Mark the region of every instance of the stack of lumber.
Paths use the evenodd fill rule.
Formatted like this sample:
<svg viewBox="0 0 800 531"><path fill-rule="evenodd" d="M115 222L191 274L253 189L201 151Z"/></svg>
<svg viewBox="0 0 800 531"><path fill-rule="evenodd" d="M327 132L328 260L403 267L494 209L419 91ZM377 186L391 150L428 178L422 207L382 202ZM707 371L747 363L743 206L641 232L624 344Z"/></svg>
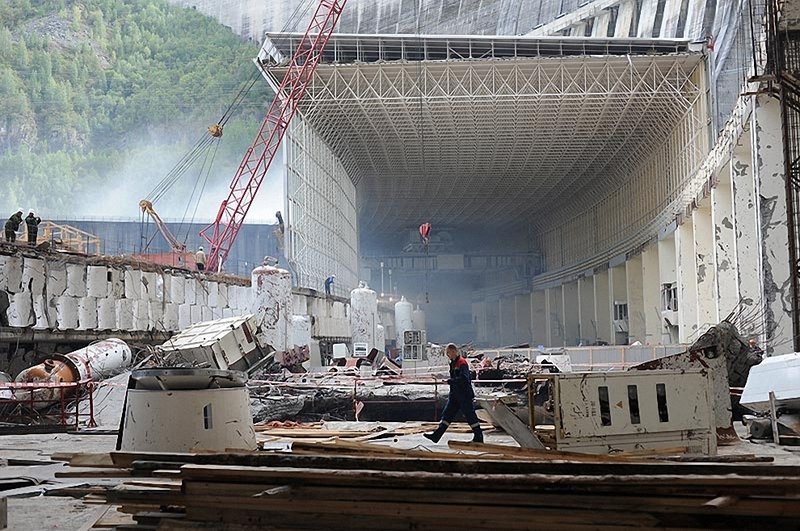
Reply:
<svg viewBox="0 0 800 531"><path fill-rule="evenodd" d="M665 461L669 456L599 456L563 454L489 445L469 445L470 453L409 451L376 444L349 440L320 443L298 442L302 453L272 452L201 454L118 453L74 456L69 464L128 478L115 487L75 489L73 495L101 496L137 521L124 529L389 529L560 529L638 527L708 528L731 527L795 528L800 514L800 466L774 465L754 456L703 458L697 462Z"/></svg>

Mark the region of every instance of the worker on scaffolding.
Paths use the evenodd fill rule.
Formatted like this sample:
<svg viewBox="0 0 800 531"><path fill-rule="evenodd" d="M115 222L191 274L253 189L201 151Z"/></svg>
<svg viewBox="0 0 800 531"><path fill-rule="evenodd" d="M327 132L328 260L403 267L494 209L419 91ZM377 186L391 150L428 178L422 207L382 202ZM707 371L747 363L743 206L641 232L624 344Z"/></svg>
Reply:
<svg viewBox="0 0 800 531"><path fill-rule="evenodd" d="M195 259L196 269L201 272L205 270L206 258L203 247L201 245L195 255Z"/></svg>
<svg viewBox="0 0 800 531"><path fill-rule="evenodd" d="M332 287L335 281L335 275L331 275L325 280L324 285L326 296L330 297L332 293Z"/></svg>
<svg viewBox="0 0 800 531"><path fill-rule="evenodd" d="M480 443L484 441L479 419L476 414L473 402L474 398L474 392L471 381L469 364L465 358L460 355L458 348L455 344L451 343L446 346L445 352L450 361L450 377L447 381L450 387L448 400L442 414L442 419L435 432L422 434L428 439L437 444L455 417L461 411L472 429L474 435L472 443Z"/></svg>
<svg viewBox="0 0 800 531"><path fill-rule="evenodd" d="M427 222L419 225L419 232L423 246L424 252L426 253L428 252L428 248L430 241L430 236L431 224Z"/></svg>
<svg viewBox="0 0 800 531"><path fill-rule="evenodd" d="M31 210L25 220L26 227L27 231L27 238L29 246L35 246L37 241L38 230L38 226L41 222L41 218L36 216L34 212Z"/></svg>
<svg viewBox="0 0 800 531"><path fill-rule="evenodd" d="M23 211L21 208L7 220L5 224L5 240L12 243L16 241L16 232L19 228L23 220Z"/></svg>

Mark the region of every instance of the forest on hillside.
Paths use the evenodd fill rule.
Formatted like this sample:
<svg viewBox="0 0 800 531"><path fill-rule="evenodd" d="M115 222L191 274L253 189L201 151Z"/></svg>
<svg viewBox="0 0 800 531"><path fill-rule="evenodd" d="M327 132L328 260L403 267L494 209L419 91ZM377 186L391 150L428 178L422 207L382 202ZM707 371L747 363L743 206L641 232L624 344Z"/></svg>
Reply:
<svg viewBox="0 0 800 531"><path fill-rule="evenodd" d="M45 218L68 215L108 215L115 212L130 214L141 197L130 197L150 190L220 117L255 73L251 59L258 53L257 43L245 42L226 28L193 10L174 7L161 0L1 0L0 5L0 207L3 218L14 208L36 209ZM258 81L225 126L224 137L214 155L213 181L228 181L257 129L270 95L265 83ZM176 185L179 197L194 189L200 176L187 172L187 180ZM187 205L165 205L173 216ZM124 207L114 203L125 200Z"/></svg>

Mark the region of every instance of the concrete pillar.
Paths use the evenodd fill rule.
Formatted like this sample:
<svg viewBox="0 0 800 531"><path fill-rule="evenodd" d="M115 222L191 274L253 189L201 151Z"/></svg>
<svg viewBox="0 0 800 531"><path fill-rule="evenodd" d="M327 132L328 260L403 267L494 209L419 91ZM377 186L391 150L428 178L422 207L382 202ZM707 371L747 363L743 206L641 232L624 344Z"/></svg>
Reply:
<svg viewBox="0 0 800 531"><path fill-rule="evenodd" d="M611 14L607 11L603 11L600 15L595 18L593 27L592 32L592 37L596 37L605 38L608 36L608 28Z"/></svg>
<svg viewBox="0 0 800 531"><path fill-rule="evenodd" d="M660 33L660 38L674 38L676 35L677 25L681 8L682 0L666 0L665 5Z"/></svg>
<svg viewBox="0 0 800 531"><path fill-rule="evenodd" d="M610 316L612 320L612 328L614 333L610 343L615 345L628 344L628 328L630 320L628 318L628 323L614 323L614 308L619 304L627 304L627 287L626 268L624 263L621 265L609 268L609 282L610 296L612 304L610 311Z"/></svg>
<svg viewBox="0 0 800 531"><path fill-rule="evenodd" d="M581 37L585 37L586 28L587 24L583 21L572 26L570 36Z"/></svg>
<svg viewBox="0 0 800 531"><path fill-rule="evenodd" d="M594 308L595 322L597 326L597 339L613 344L615 336L613 327L612 316L612 302L610 292L609 270L603 270L595 273L593 277L594 299Z"/></svg>
<svg viewBox="0 0 800 531"><path fill-rule="evenodd" d="M578 282L580 338L586 344L592 344L596 342L597 338L597 329L594 312L595 303L594 298L594 285L593 276L580 278Z"/></svg>
<svg viewBox="0 0 800 531"><path fill-rule="evenodd" d="M546 290L538 290L531 293L531 315L533 338L533 343L535 346L548 344L547 325L547 301Z"/></svg>
<svg viewBox="0 0 800 531"><path fill-rule="evenodd" d="M113 330L117 329L116 314L116 301L109 297L97 299L98 330Z"/></svg>
<svg viewBox="0 0 800 531"><path fill-rule="evenodd" d="M562 285L563 304L564 339L567 346L574 346L578 344L581 338L579 306L579 289L578 282L574 281Z"/></svg>
<svg viewBox="0 0 800 531"><path fill-rule="evenodd" d="M89 265L87 268L87 296L95 298L104 298L109 295L108 278L108 268L104 266L99 266Z"/></svg>
<svg viewBox="0 0 800 531"><path fill-rule="evenodd" d="M655 17L657 8L658 0L642 0L641 4L639 22L637 34L637 37L642 38L652 38L652 32L655 21Z"/></svg>
<svg viewBox="0 0 800 531"><path fill-rule="evenodd" d="M499 300L491 300L489 301L485 301L486 315L486 337L487 343L491 346L500 346L500 329Z"/></svg>
<svg viewBox="0 0 800 531"><path fill-rule="evenodd" d="M631 27L634 17L636 4L635 0L622 0L619 4L615 29L613 37L628 38Z"/></svg>
<svg viewBox="0 0 800 531"><path fill-rule="evenodd" d="M49 299L50 298L63 296L66 290L67 282L66 264L50 262L46 262L46 288Z"/></svg>
<svg viewBox="0 0 800 531"><path fill-rule="evenodd" d="M123 275L124 282L125 298L135 300L142 298L142 272L131 268L126 268Z"/></svg>
<svg viewBox="0 0 800 531"><path fill-rule="evenodd" d="M714 230L710 205L710 200L692 212L693 221L697 283L697 309L698 313L697 320L699 328L697 336L704 333L707 328L718 323L716 296L716 273L714 261Z"/></svg>
<svg viewBox="0 0 800 531"><path fill-rule="evenodd" d="M780 102L768 94L755 97L752 130L756 156L754 168L757 190L760 201L759 207L760 219L766 326L766 351L769 355L793 353L793 328L791 316L791 285L785 186L781 127Z"/></svg>
<svg viewBox="0 0 800 531"><path fill-rule="evenodd" d="M513 297L500 298L498 301L499 328L500 335L498 345L507 346L515 342L515 301Z"/></svg>
<svg viewBox="0 0 800 531"><path fill-rule="evenodd" d="M702 31L703 20L705 13L707 0L691 0L688 4L687 18L685 26L684 34L678 37L685 37L697 39L703 38Z"/></svg>
<svg viewBox="0 0 800 531"><path fill-rule="evenodd" d="M678 226L675 236L676 271L678 284L678 308L679 342L684 343L690 343L696 336L698 315L697 300L697 279L693 224L690 217Z"/></svg>
<svg viewBox="0 0 800 531"><path fill-rule="evenodd" d="M516 295L514 299L515 305L515 343L530 343L532 336L530 294Z"/></svg>
<svg viewBox="0 0 800 531"><path fill-rule="evenodd" d="M660 310L662 335L661 344L676 344L680 342L679 335L679 313L677 309L670 306L672 294L677 294L676 298L680 299L676 267L677 263L675 234L674 233L658 241L658 265L660 282L658 306ZM674 302L680 309L680 300Z"/></svg>
<svg viewBox="0 0 800 531"><path fill-rule="evenodd" d="M752 317L744 322L738 321L743 335L762 334L765 328L763 317L763 272L761 256L760 228L759 223L760 218L757 206L759 202L756 193L752 160L751 135L746 134L739 138L730 159L730 171L732 183L735 233L735 248L738 294L743 313ZM759 343L763 344L763 335Z"/></svg>
<svg viewBox="0 0 800 531"><path fill-rule="evenodd" d="M660 301L661 289L658 244L651 244L644 248L641 256L642 272L642 301L644 325L644 338L642 344L653 345L662 343L662 327L661 305Z"/></svg>
<svg viewBox="0 0 800 531"><path fill-rule="evenodd" d="M724 170L720 175L717 186L712 189L712 217L715 243L714 250L714 264L713 268L716 273L715 296L717 303L717 321L724 319L737 307L739 296L736 250L736 236L730 173L730 164L726 163Z"/></svg>
<svg viewBox="0 0 800 531"><path fill-rule="evenodd" d="M477 343L486 343L485 310L485 302L472 302L472 315L475 338Z"/></svg>
<svg viewBox="0 0 800 531"><path fill-rule="evenodd" d="M78 329L78 318L79 314L78 307L78 299L67 295L59 297L56 301L56 316L58 329L63 330Z"/></svg>
<svg viewBox="0 0 800 531"><path fill-rule="evenodd" d="M628 307L629 323L629 333L628 344L638 341L644 345L646 341L645 310L644 304L643 277L642 255L635 255L626 261L626 287Z"/></svg>
<svg viewBox="0 0 800 531"><path fill-rule="evenodd" d="M551 347L564 345L563 301L563 297L562 288L560 287L547 289L547 329L548 339L547 346Z"/></svg>
<svg viewBox="0 0 800 531"><path fill-rule="evenodd" d="M73 297L85 297L87 294L86 275L87 273L86 266L82 264L67 264L67 279L66 294Z"/></svg>
<svg viewBox="0 0 800 531"><path fill-rule="evenodd" d="M10 293L18 293L22 291L22 283L23 261L22 257L0 255L0 290L4 290Z"/></svg>
<svg viewBox="0 0 800 531"><path fill-rule="evenodd" d="M115 317L117 329L122 330L133 330L134 318L133 314L136 302L134 299L118 299L115 304Z"/></svg>
<svg viewBox="0 0 800 531"><path fill-rule="evenodd" d="M78 299L78 317L79 329L84 330L95 330L98 326L97 303L96 298L86 296Z"/></svg>

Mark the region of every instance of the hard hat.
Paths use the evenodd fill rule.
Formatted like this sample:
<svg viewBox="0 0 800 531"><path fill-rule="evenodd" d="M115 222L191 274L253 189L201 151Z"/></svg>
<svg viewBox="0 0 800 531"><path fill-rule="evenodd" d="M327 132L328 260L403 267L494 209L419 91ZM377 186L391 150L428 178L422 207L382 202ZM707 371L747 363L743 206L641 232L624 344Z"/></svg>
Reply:
<svg viewBox="0 0 800 531"><path fill-rule="evenodd" d="M203 246L199 246L199 251L203 251L204 250Z"/></svg>
<svg viewBox="0 0 800 531"><path fill-rule="evenodd" d="M25 211L24 210L23 208L19 208L18 207L17 212L21 213Z"/></svg>
<svg viewBox="0 0 800 531"><path fill-rule="evenodd" d="M34 215L35 215L34 211L32 209L31 211L30 209L29 214Z"/></svg>

